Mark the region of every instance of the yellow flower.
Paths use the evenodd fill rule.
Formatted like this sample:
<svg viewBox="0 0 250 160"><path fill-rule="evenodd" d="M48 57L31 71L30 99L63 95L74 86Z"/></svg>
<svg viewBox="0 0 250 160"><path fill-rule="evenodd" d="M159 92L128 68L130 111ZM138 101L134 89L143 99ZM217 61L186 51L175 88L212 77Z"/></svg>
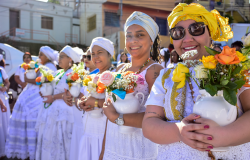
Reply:
<svg viewBox="0 0 250 160"><path fill-rule="evenodd" d="M26 63L22 63L21 66L22 69L23 67Z"/></svg>
<svg viewBox="0 0 250 160"><path fill-rule="evenodd" d="M241 53L238 51L237 50L236 54L240 61L243 62L247 60L246 56L245 56Z"/></svg>
<svg viewBox="0 0 250 160"><path fill-rule="evenodd" d="M189 69L184 65L180 63L179 63L173 72L173 75L172 80L175 82L180 82L177 87L177 89L181 88L185 85L186 75L185 73L189 73Z"/></svg>
<svg viewBox="0 0 250 160"><path fill-rule="evenodd" d="M204 56L203 55L202 60L200 60L203 64L205 68L210 69L215 69L218 62L215 58L215 57L211 55L206 57Z"/></svg>
<svg viewBox="0 0 250 160"><path fill-rule="evenodd" d="M91 80L90 78L84 78L83 83L84 86L88 86L88 82L92 81Z"/></svg>
<svg viewBox="0 0 250 160"><path fill-rule="evenodd" d="M48 81L50 81L51 82L54 78L52 74L49 74L47 77Z"/></svg>

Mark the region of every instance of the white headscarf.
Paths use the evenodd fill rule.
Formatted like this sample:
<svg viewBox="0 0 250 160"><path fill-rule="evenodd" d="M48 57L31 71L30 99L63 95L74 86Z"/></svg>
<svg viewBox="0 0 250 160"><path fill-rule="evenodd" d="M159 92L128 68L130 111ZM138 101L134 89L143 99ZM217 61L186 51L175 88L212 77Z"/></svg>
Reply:
<svg viewBox="0 0 250 160"><path fill-rule="evenodd" d="M59 55L58 51L52 49L48 46L44 46L40 48L40 52L44 53L49 60L51 60L56 66L58 63L58 59Z"/></svg>
<svg viewBox="0 0 250 160"><path fill-rule="evenodd" d="M2 53L1 55L0 53L0 61L2 61L3 57Z"/></svg>
<svg viewBox="0 0 250 160"><path fill-rule="evenodd" d="M164 48L160 50L160 54L163 56L166 54L164 53L170 50L168 48Z"/></svg>
<svg viewBox="0 0 250 160"><path fill-rule="evenodd" d="M124 26L124 30L125 34L127 29L128 29L128 27L134 24L139 25L145 29L148 33L151 38L151 39L154 43L156 37L157 37L159 30L159 28L155 21L149 16L147 14L137 11L135 11L128 17Z"/></svg>
<svg viewBox="0 0 250 160"><path fill-rule="evenodd" d="M114 54L114 47L113 42L108 39L101 37L97 37L93 39L91 44L89 48L91 53L92 53L93 46L97 45L97 46L101 47L111 54L112 57Z"/></svg>
<svg viewBox="0 0 250 160"><path fill-rule="evenodd" d="M59 52L63 52L64 53L74 61L74 63L81 62L82 56L84 54L83 50L77 47L72 47L67 45Z"/></svg>

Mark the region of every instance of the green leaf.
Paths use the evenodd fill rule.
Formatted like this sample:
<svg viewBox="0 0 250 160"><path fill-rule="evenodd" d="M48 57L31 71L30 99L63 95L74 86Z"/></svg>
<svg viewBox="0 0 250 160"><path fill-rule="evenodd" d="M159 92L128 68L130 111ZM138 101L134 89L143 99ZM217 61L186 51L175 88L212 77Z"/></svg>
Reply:
<svg viewBox="0 0 250 160"><path fill-rule="evenodd" d="M245 83L245 81L241 79L242 80L237 80L234 82L237 86L237 89L240 89Z"/></svg>
<svg viewBox="0 0 250 160"><path fill-rule="evenodd" d="M229 81L231 82L227 82L229 83L226 85L230 90L234 90L237 89L237 84L233 82Z"/></svg>
<svg viewBox="0 0 250 160"><path fill-rule="evenodd" d="M214 55L219 54L221 53L213 49L206 46L205 47L206 51L211 55Z"/></svg>
<svg viewBox="0 0 250 160"><path fill-rule="evenodd" d="M221 83L221 85L225 85L224 86L228 84L229 80L222 80Z"/></svg>
<svg viewBox="0 0 250 160"><path fill-rule="evenodd" d="M115 94L112 93L112 97L114 102L116 102L116 98Z"/></svg>
<svg viewBox="0 0 250 160"><path fill-rule="evenodd" d="M205 89L211 96L215 96L213 95L217 94L217 87L214 85L208 84L206 86L205 84Z"/></svg>
<svg viewBox="0 0 250 160"><path fill-rule="evenodd" d="M224 88L223 91L223 95L226 101L232 105L234 105L235 106L237 102L236 92L230 89L228 89Z"/></svg>
<svg viewBox="0 0 250 160"><path fill-rule="evenodd" d="M237 74L241 71L242 67L241 65L241 67L239 66L237 67L233 70L232 75L233 76Z"/></svg>

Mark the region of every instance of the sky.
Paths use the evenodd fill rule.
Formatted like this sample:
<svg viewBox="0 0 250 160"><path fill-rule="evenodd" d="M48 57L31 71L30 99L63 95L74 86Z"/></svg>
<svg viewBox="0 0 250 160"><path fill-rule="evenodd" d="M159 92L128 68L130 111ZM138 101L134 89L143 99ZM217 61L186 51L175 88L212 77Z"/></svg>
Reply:
<svg viewBox="0 0 250 160"><path fill-rule="evenodd" d="M36 0L39 1L47 2L49 0Z"/></svg>

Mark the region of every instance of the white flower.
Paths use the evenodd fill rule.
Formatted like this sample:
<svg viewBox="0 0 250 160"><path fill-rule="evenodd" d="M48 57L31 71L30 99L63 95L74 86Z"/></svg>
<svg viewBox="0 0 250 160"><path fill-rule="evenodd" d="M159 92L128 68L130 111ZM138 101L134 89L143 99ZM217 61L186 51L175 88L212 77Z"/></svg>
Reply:
<svg viewBox="0 0 250 160"><path fill-rule="evenodd" d="M45 77L43 76L41 76L41 83L44 83L45 81Z"/></svg>
<svg viewBox="0 0 250 160"><path fill-rule="evenodd" d="M33 70L35 67L35 62L33 61L30 62L30 66Z"/></svg>
<svg viewBox="0 0 250 160"><path fill-rule="evenodd" d="M67 78L67 80L71 80L71 78L73 74L69 74Z"/></svg>
<svg viewBox="0 0 250 160"><path fill-rule="evenodd" d="M92 82L89 82L87 88L89 91L90 92L96 92L96 84Z"/></svg>
<svg viewBox="0 0 250 160"><path fill-rule="evenodd" d="M208 78L208 76L206 72L206 70L203 64L199 65L197 65L194 69L194 70L196 73L196 78Z"/></svg>
<svg viewBox="0 0 250 160"><path fill-rule="evenodd" d="M242 39L243 45L246 47L250 46L250 34L249 32L247 36L243 36Z"/></svg>

